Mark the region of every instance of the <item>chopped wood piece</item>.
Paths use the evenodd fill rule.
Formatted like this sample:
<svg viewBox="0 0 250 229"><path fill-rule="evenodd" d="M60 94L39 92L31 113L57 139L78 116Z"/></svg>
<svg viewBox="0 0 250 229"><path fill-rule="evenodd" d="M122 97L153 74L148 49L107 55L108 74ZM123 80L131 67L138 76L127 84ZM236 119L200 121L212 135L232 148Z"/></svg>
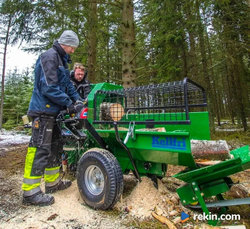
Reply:
<svg viewBox="0 0 250 229"><path fill-rule="evenodd" d="M158 220L162 223L167 225L169 229L177 229L177 227L168 219L166 217L157 215L155 212L152 212L152 216Z"/></svg>
<svg viewBox="0 0 250 229"><path fill-rule="evenodd" d="M221 140L217 141L199 140L191 140L191 150L194 157L194 159L198 159L217 160L222 160L222 161L230 158L230 153L229 148L226 142L227 141Z"/></svg>
<svg viewBox="0 0 250 229"><path fill-rule="evenodd" d="M118 131L128 131L128 128L118 126ZM115 128L111 128L110 130L115 130Z"/></svg>
<svg viewBox="0 0 250 229"><path fill-rule="evenodd" d="M227 193L228 196L235 198L245 198L250 197L250 190L246 188L246 187L241 184L237 184L233 185L229 191Z"/></svg>
<svg viewBox="0 0 250 229"><path fill-rule="evenodd" d="M218 160L212 160L200 159L196 159L195 161L197 165L204 166L214 165L219 163L222 161Z"/></svg>
<svg viewBox="0 0 250 229"><path fill-rule="evenodd" d="M158 206L155 206L154 210L157 215L163 215L164 211Z"/></svg>
<svg viewBox="0 0 250 229"><path fill-rule="evenodd" d="M103 102L105 103L101 103L100 108L100 120L103 121L120 121L124 114L124 109L122 105L118 103L109 103Z"/></svg>

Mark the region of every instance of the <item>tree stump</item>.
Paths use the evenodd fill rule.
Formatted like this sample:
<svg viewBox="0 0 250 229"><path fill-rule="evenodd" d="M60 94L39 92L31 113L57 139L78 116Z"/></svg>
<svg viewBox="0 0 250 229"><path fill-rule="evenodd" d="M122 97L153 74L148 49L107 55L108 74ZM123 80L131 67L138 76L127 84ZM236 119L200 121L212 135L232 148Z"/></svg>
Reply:
<svg viewBox="0 0 250 229"><path fill-rule="evenodd" d="M100 121L120 121L124 114L124 109L122 105L118 103L113 103L103 102L105 103L101 103L100 108Z"/></svg>

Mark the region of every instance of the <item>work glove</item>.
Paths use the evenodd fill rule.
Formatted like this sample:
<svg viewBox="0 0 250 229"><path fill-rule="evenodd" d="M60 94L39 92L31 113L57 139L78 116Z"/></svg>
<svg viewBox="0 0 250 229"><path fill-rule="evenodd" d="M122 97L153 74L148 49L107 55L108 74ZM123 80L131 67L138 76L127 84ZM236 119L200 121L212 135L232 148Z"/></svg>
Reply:
<svg viewBox="0 0 250 229"><path fill-rule="evenodd" d="M67 111L69 114L73 114L77 112L74 105L73 106L73 102L67 109Z"/></svg>
<svg viewBox="0 0 250 229"><path fill-rule="evenodd" d="M82 102L77 102L79 103L76 102L74 106L76 111L77 111L77 113L81 111L85 106L86 105Z"/></svg>
<svg viewBox="0 0 250 229"><path fill-rule="evenodd" d="M79 104L83 104L84 102L84 100L82 99L78 99L75 103L75 105Z"/></svg>
<svg viewBox="0 0 250 229"><path fill-rule="evenodd" d="M85 104L87 103L87 99L81 99L83 98L79 99L75 102L75 105L80 104L86 105Z"/></svg>

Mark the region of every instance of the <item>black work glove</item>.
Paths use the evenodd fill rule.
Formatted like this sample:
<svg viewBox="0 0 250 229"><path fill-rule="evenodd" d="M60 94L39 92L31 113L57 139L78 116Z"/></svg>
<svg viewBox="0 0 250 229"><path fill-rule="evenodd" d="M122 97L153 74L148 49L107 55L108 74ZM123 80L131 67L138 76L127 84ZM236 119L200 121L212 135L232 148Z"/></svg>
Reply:
<svg viewBox="0 0 250 229"><path fill-rule="evenodd" d="M81 101L81 103L75 103L75 107L74 105L76 112L77 110L77 113L81 111L84 107L84 105Z"/></svg>
<svg viewBox="0 0 250 229"><path fill-rule="evenodd" d="M78 100L74 103L76 104L74 105L81 104L85 105L87 103L87 99L82 99L82 98Z"/></svg>
<svg viewBox="0 0 250 229"><path fill-rule="evenodd" d="M82 99L78 99L75 103L75 105L80 104L84 104L84 100Z"/></svg>
<svg viewBox="0 0 250 229"><path fill-rule="evenodd" d="M77 112L74 105L73 106L73 102L67 109L67 111L69 114L73 114Z"/></svg>

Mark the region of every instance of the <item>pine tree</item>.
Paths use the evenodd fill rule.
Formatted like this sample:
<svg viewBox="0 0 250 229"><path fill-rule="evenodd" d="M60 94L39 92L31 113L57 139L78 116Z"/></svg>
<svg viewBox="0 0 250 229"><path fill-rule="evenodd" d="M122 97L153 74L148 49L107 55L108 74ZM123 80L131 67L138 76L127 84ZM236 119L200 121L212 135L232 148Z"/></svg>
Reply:
<svg viewBox="0 0 250 229"><path fill-rule="evenodd" d="M0 130L2 129L3 117L3 108L4 104L5 88L5 76L6 64L7 48L9 44L9 38L11 26L12 16L8 15L6 19L7 25L6 34L3 38L4 42L3 61L2 69L1 86L1 97L0 114ZM3 24L6 21L2 21Z"/></svg>

